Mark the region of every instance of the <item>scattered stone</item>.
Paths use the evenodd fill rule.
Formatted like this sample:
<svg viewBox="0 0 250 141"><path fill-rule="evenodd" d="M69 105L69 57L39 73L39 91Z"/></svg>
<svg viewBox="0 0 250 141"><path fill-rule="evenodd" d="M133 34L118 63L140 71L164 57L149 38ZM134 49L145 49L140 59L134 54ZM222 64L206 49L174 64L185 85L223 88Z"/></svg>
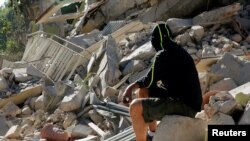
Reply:
<svg viewBox="0 0 250 141"><path fill-rule="evenodd" d="M18 139L22 136L21 133L21 127L19 125L15 125L11 127L8 131L5 136L7 139Z"/></svg>
<svg viewBox="0 0 250 141"><path fill-rule="evenodd" d="M12 102L9 102L1 109L4 114L4 115L8 116L15 117L20 114L21 114L21 109Z"/></svg>
<svg viewBox="0 0 250 141"><path fill-rule="evenodd" d="M229 91L237 87L237 86L231 78L223 78L225 79L221 80L218 82L210 86L209 90L212 91L216 90L221 91Z"/></svg>
<svg viewBox="0 0 250 141"><path fill-rule="evenodd" d="M68 113L67 113L65 118L63 122L63 126L65 130L66 129L71 126L76 119L77 118L76 114L75 114L71 112L70 112Z"/></svg>
<svg viewBox="0 0 250 141"><path fill-rule="evenodd" d="M76 88L73 94L68 94L65 96L64 97L59 106L60 109L66 112L68 112L76 110L80 108L84 97L86 96L87 92L85 87L83 86L78 86L80 87Z"/></svg>
<svg viewBox="0 0 250 141"><path fill-rule="evenodd" d="M94 133L94 131L88 126L80 124L79 124L75 126L72 131L71 136L75 137L79 137L83 138L88 136L89 135L93 135Z"/></svg>
<svg viewBox="0 0 250 141"><path fill-rule="evenodd" d="M189 31L190 36L196 40L198 42L200 42L203 37L205 32L203 27L198 25L194 26L192 26L191 29L190 33Z"/></svg>
<svg viewBox="0 0 250 141"><path fill-rule="evenodd" d="M21 115L31 115L32 113L32 111L29 106L24 106L22 109L21 113L23 114Z"/></svg>
<svg viewBox="0 0 250 141"><path fill-rule="evenodd" d="M211 125L235 125L235 123L232 117L228 115L218 112L218 113L214 115L211 119L208 120L208 124Z"/></svg>

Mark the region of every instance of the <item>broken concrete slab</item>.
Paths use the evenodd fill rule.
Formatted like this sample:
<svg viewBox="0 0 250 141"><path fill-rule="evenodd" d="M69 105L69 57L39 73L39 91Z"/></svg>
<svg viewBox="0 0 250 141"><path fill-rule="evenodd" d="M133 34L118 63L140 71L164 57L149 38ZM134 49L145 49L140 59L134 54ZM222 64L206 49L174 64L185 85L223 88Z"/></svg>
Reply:
<svg viewBox="0 0 250 141"><path fill-rule="evenodd" d="M236 88L229 91L230 94L234 97L236 97L238 93L239 94L242 93L248 95L250 95L250 82L248 82Z"/></svg>
<svg viewBox="0 0 250 141"><path fill-rule="evenodd" d="M112 0L114 1L109 1L104 5L103 5L101 9L102 9L102 12L112 20L113 19L115 19L120 16L128 10L132 8L138 6L136 5L140 5L148 1L149 0L129 0L125 1L119 0Z"/></svg>
<svg viewBox="0 0 250 141"><path fill-rule="evenodd" d="M145 61L139 60L133 60L129 62L125 67L122 72L124 76L125 75L126 75L130 73L137 72L144 70L147 66L144 62Z"/></svg>
<svg viewBox="0 0 250 141"><path fill-rule="evenodd" d="M141 78L146 75L151 67L152 66L149 67L146 69L142 71L136 73L131 76L128 81L129 81L130 84Z"/></svg>
<svg viewBox="0 0 250 141"><path fill-rule="evenodd" d="M139 18L142 22L146 23L154 21L163 20L167 20L168 18L177 17L184 17L193 14L194 10L205 6L206 4L207 3L202 0L198 0L194 1L188 0L182 1L184 0L161 0L163 1L159 1L158 4L156 4L149 8L139 16ZM192 3L192 5L189 4Z"/></svg>
<svg viewBox="0 0 250 141"><path fill-rule="evenodd" d="M127 64L129 61L134 60L139 60L148 61L153 58L156 52L154 48L152 47L151 42L147 42L147 43L143 45L134 51L129 55L125 57L122 58L120 62L120 66L124 68Z"/></svg>
<svg viewBox="0 0 250 141"><path fill-rule="evenodd" d="M108 86L113 86L117 83L119 82L119 78L121 74L120 70L119 69L119 64L120 58L118 54L118 49L115 41L113 37L112 36L108 36L106 42L103 44L106 51L101 61L99 68L97 72L98 75L100 75L101 81L100 80L102 88L103 89Z"/></svg>
<svg viewBox="0 0 250 141"><path fill-rule="evenodd" d="M127 24L118 30L111 34L111 35L115 40L117 43L125 38L127 33L133 32L137 32L142 30L143 28L144 30L144 24L142 24L142 23L138 21L133 21L135 22L131 22ZM86 61L85 59L83 64L86 66L88 65L89 60L91 56L92 55L88 53L91 52L95 52L100 48L101 48L104 42L106 42L106 39L102 39L102 40L92 45L86 49L86 51L81 53L81 54L86 57L84 58L88 58Z"/></svg>
<svg viewBox="0 0 250 141"><path fill-rule="evenodd" d="M224 78L224 79L217 82L209 87L209 90L212 91L216 90L221 91L229 91L237 87L237 86L231 78Z"/></svg>
<svg viewBox="0 0 250 141"><path fill-rule="evenodd" d="M237 12L241 9L241 5L240 3L236 3L231 5L230 5L216 9L206 12L201 13L203 14L197 15L197 16L193 18L193 23L194 25L198 25L205 26L213 24L223 23L233 20L230 18L237 14Z"/></svg>
<svg viewBox="0 0 250 141"><path fill-rule="evenodd" d="M86 96L87 92L86 88L83 86L79 86L81 87L76 87L74 93L70 93L65 95L59 106L60 109L66 112L72 111L76 110L80 108L84 97Z"/></svg>
<svg viewBox="0 0 250 141"><path fill-rule="evenodd" d="M225 53L220 60L217 61L217 63L211 66L211 73L217 74L222 76L225 78L231 78L235 81L236 85L241 85L245 83L250 81L250 73L248 73L248 71L250 68L250 63L247 61L243 60L239 57L235 55L229 53Z"/></svg>
<svg viewBox="0 0 250 141"><path fill-rule="evenodd" d="M185 30L189 28L193 25L192 20L193 19L187 19L173 18L169 18L166 22L170 29L173 35L175 35L180 34L180 33L185 31Z"/></svg>
<svg viewBox="0 0 250 141"><path fill-rule="evenodd" d="M46 79L42 79L41 82L43 90L43 92L42 94L44 98L43 99L43 103L45 107L44 107L46 111L55 110L65 95L65 94L70 92L73 91L72 85L71 87L69 83L68 85L67 82L59 81L58 81L54 83Z"/></svg>
<svg viewBox="0 0 250 141"><path fill-rule="evenodd" d="M153 141L164 141L168 140L175 141L199 141L204 139L205 138L207 125L206 121L204 121L200 119L187 117L174 115L170 116L168 115L164 117L158 125L158 127L154 136ZM184 128L190 130L185 130L185 132L181 132Z"/></svg>

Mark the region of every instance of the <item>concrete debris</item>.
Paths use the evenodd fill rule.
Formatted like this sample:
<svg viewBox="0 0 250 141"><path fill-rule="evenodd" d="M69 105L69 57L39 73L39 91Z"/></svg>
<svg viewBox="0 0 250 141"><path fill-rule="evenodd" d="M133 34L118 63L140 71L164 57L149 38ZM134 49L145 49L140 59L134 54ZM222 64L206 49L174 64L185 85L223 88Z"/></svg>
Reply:
<svg viewBox="0 0 250 141"><path fill-rule="evenodd" d="M234 81L236 85L241 85L245 83L250 81L249 78L250 78L249 74L250 75L247 70L249 70L250 64L248 61L242 60L238 57L234 55L227 53L225 54L224 54L222 58L215 64L211 67L211 72L222 76L225 78L232 78Z"/></svg>
<svg viewBox="0 0 250 141"><path fill-rule="evenodd" d="M211 125L235 125L235 122L231 116L229 115L224 114L219 112L220 113L217 113L208 120L208 124Z"/></svg>
<svg viewBox="0 0 250 141"><path fill-rule="evenodd" d="M206 1L200 0L193 1L189 0L130 0L126 1L118 0L87 0L85 5L81 0L63 1L58 1L45 10L43 1L42 16L36 15L31 17L39 17L36 22L45 25L49 22L60 21L60 24L64 24L64 37L48 33L43 30L29 34L24 54L21 61L15 62L7 68L2 67L0 73L0 106L1 110L0 119L0 138L27 140L51 140L102 141L128 141L136 139L133 130L128 107L122 104L122 94L127 86L146 74L151 66L156 52L150 41L152 30L158 22L166 21L174 36L174 40L186 50L192 57L198 70L203 98L202 111L197 114L195 119L175 115L167 116L160 122L154 140L186 140L201 140L205 138L207 124L249 124L250 76L249 72L250 66L249 60L250 48L249 6L237 3L221 7L213 3L208 5ZM78 10L65 14L55 13L61 8L69 8L73 5ZM191 129L181 133L183 126ZM212 10L203 12L204 6ZM68 19L74 19L71 24ZM134 93L132 98L137 98ZM196 15L198 12L203 14Z"/></svg>
<svg viewBox="0 0 250 141"><path fill-rule="evenodd" d="M183 19L173 18L169 18L166 22L168 26L169 26L171 30L173 35L175 35L180 34L180 33L185 31L185 30L189 28L193 25L192 20L193 19Z"/></svg>
<svg viewBox="0 0 250 141"><path fill-rule="evenodd" d="M250 110L249 112L250 108L249 110L250 103L249 100L246 106L245 110L238 124L240 124L247 125L245 124L249 125L250 123L249 117L250 115Z"/></svg>
<svg viewBox="0 0 250 141"><path fill-rule="evenodd" d="M12 102L10 102L6 104L1 110L5 116L8 116L15 117L20 114L21 114L21 109Z"/></svg>
<svg viewBox="0 0 250 141"><path fill-rule="evenodd" d="M15 125L11 127L5 135L6 138L9 139L19 139L21 136L21 127L19 125Z"/></svg>
<svg viewBox="0 0 250 141"><path fill-rule="evenodd" d="M173 115L171 116L165 116L161 121L158 126L156 133L153 139L153 141L163 141L167 140L178 141L182 140L189 141L196 141L203 140L206 134L207 123L204 121L200 119L196 119L187 117ZM177 132L183 130L183 128L189 129L188 131L182 132Z"/></svg>
<svg viewBox="0 0 250 141"><path fill-rule="evenodd" d="M94 132L91 128L85 125L79 124L75 126L72 131L71 136L78 138L84 138L88 136L88 135L92 135Z"/></svg>
<svg viewBox="0 0 250 141"><path fill-rule="evenodd" d="M1 114L0 115L0 125L1 127L0 132L0 136L4 136L8 131L10 127L8 124L7 119L6 120L5 115Z"/></svg>
<svg viewBox="0 0 250 141"><path fill-rule="evenodd" d="M229 91L237 87L237 86L231 78L224 78L224 79L219 81L214 84L211 85L209 89L211 91L215 90L222 91Z"/></svg>
<svg viewBox="0 0 250 141"><path fill-rule="evenodd" d="M230 21L231 20L230 18L237 14L237 12L241 9L241 5L240 3L237 3L223 7L207 12L205 12L193 18L193 24L196 25L200 25L204 26L214 24L218 24Z"/></svg>

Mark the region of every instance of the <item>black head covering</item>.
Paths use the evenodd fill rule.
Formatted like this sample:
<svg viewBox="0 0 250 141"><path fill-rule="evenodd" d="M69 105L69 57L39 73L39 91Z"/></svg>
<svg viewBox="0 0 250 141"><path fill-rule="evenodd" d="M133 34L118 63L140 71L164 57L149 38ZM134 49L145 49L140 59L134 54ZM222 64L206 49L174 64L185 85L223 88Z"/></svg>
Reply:
<svg viewBox="0 0 250 141"><path fill-rule="evenodd" d="M172 34L170 29L167 24L164 24L160 23L162 24L157 24L153 30L152 34L151 43L156 50L157 51L164 49L166 49L167 45L172 42Z"/></svg>

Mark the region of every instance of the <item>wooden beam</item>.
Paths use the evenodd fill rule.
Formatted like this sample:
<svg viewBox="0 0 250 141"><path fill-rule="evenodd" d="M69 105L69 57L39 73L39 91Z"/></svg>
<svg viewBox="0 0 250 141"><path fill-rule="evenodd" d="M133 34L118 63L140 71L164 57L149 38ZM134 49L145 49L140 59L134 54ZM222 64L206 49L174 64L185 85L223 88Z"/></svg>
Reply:
<svg viewBox="0 0 250 141"><path fill-rule="evenodd" d="M35 86L31 88L26 89L20 92L21 93L14 94L11 96L7 98L1 99L0 100L0 108L1 108L7 104L7 103L11 101L15 104L21 104L25 102L25 100L29 98L30 97L37 96L42 93L42 89L41 85L36 85L38 86Z"/></svg>
<svg viewBox="0 0 250 141"><path fill-rule="evenodd" d="M101 136L101 137L105 135L105 132L102 130L96 125L88 119L84 118L81 120L84 122L95 131L96 131L97 134Z"/></svg>

